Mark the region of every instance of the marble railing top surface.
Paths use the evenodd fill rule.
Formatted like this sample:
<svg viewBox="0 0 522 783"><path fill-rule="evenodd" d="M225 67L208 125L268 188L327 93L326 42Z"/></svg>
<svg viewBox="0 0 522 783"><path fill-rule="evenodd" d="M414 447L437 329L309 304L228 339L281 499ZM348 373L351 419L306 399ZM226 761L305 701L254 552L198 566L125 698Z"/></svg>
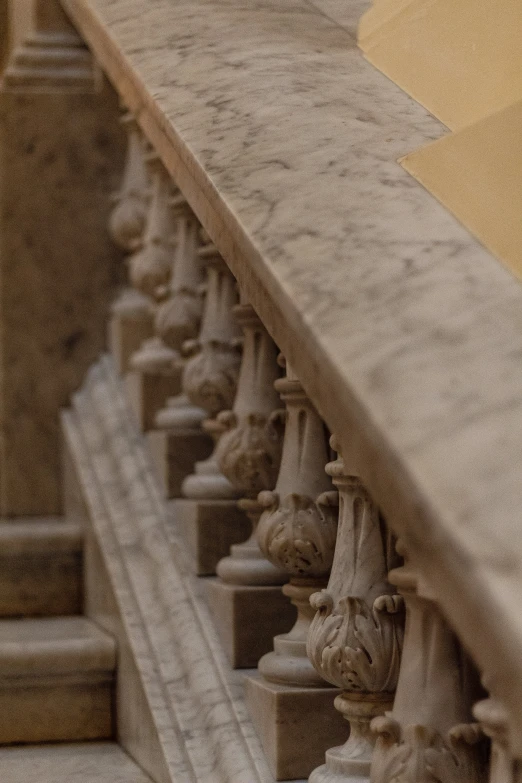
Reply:
<svg viewBox="0 0 522 783"><path fill-rule="evenodd" d="M401 156L445 133L442 125L364 60L356 45L355 30L365 2L345 0L200 0L62 0L65 7L102 66L140 122L329 425L333 429L395 529L404 536L450 618L491 680L500 667L522 673L522 520L522 287L462 226L396 163ZM498 684L509 703L522 705L522 677L505 688Z"/></svg>

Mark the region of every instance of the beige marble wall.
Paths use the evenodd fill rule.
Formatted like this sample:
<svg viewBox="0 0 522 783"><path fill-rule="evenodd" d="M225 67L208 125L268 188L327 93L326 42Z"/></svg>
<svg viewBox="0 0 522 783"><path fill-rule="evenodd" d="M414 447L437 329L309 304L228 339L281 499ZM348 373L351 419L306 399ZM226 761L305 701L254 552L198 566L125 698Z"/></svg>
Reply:
<svg viewBox="0 0 522 783"><path fill-rule="evenodd" d="M123 148L116 95L105 85L101 94L73 94L50 88L48 92L0 92L0 514L9 516L59 513L61 507L58 414L59 408L67 405L72 391L79 386L87 369L104 348L106 320L115 285L121 273L120 257L110 241L106 227L110 206L109 195L118 183Z"/></svg>
<svg viewBox="0 0 522 783"><path fill-rule="evenodd" d="M10 33L13 46L19 45L26 37L33 25L33 10L34 0L0 0L0 2L9 7L10 27Z"/></svg>
<svg viewBox="0 0 522 783"><path fill-rule="evenodd" d="M10 50L21 43L26 37L32 27L33 21L32 9L34 0L0 0L0 73L6 63Z"/></svg>

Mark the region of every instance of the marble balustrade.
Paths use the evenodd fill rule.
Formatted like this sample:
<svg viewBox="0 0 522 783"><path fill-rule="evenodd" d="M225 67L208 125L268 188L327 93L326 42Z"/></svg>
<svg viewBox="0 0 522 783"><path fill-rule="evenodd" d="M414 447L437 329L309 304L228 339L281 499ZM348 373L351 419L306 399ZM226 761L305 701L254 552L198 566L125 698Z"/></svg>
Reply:
<svg viewBox="0 0 522 783"><path fill-rule="evenodd" d="M258 674L245 680L247 704L276 780L309 777L310 783L348 783L354 780L388 783L424 780L453 781L486 780L488 764L486 736L495 740L491 780L514 768L506 748L504 716L496 702L479 700L485 695L475 668L447 624L403 544L397 542L355 470L343 457L341 443L329 433L293 369L278 352L251 305L242 297L239 305L226 264L204 230L187 252L187 216L171 237L173 263L169 280L175 279L177 265L187 270L187 281L196 281L201 257L207 268L207 285L198 290L195 282L178 285L179 294L165 298L155 318L155 337L146 341L144 351L167 344L195 357L184 364L184 395L165 401L165 408L156 414L156 426L201 425L205 413L216 444L212 455L193 476L185 475L186 490L242 498L238 502L251 519L252 535L217 564L217 581L211 583L208 598L232 666L258 665ZM135 127L125 114L130 135L124 179L111 220L113 237L128 248L136 245L132 235L146 226L128 178L136 150ZM277 616L278 604L271 606L267 587L288 581L281 590L298 611L293 628L288 618L286 632L275 636L273 649L263 655L256 590L266 610ZM227 628L218 608L233 587L251 590L240 617ZM135 293L154 294L162 284L173 290L167 278L155 280L144 292L140 277L130 275ZM234 639L239 624L254 626L259 638L241 643ZM333 706L350 727L346 743L330 748L349 728L332 718ZM198 225L180 194L173 203ZM205 312L200 331L189 325L197 312ZM307 704L303 725L296 727L295 713ZM276 740L270 733L270 724L281 727ZM326 748L325 764L313 764ZM173 202L165 189L163 204ZM167 359L179 363L179 351ZM194 307L202 294L203 310ZM286 407L280 408L277 391Z"/></svg>
<svg viewBox="0 0 522 783"><path fill-rule="evenodd" d="M123 70L140 72L140 60L112 49L107 27L124 0L115 0L100 14L100 0L67 0L62 4L86 38L120 95L120 121L126 136L126 158L106 226L123 255L124 283L112 304L108 328L110 352L139 429L144 434L164 501L184 526L194 572L205 577L205 596L230 668L252 668L244 682L245 702L275 780L307 779L312 783L466 783L520 781L522 735L514 707L521 696L515 675L522 675L514 616L500 589L499 572L513 574L517 566L506 549L488 559L476 536L459 550L448 486L456 504L456 487L445 470L443 445L426 456L419 445L436 432L426 425L416 399L430 389L393 391L410 334L402 320L386 363L396 356L399 367L382 374L374 357L372 388L368 390L362 353L372 354L387 326L362 327L345 351L342 315L353 304L360 322L375 316L360 303L362 294L371 302L372 282L357 296L341 273L333 245L315 245L315 228L284 235L285 209L273 224L274 266L255 263L270 246L271 206L244 192L218 215L189 165L204 162L204 150L196 161L161 130L161 97L142 85L143 113L134 79L123 80ZM71 49L80 84L102 78L88 70L85 52L57 2L38 0L36 18L44 33L63 25L62 33L44 46ZM470 611L477 621L483 594L493 609L503 607L508 631L505 639L493 623L474 637ZM234 234L228 221L238 203L257 229L260 248L248 233ZM313 259L325 253L332 277L328 290L314 287ZM418 429L401 441L399 402L414 406ZM216 188L226 188L226 166L235 156L216 142L211 154L222 162ZM476 256L453 224L446 242L468 259ZM424 236L409 236L409 244L429 244L441 215L425 217ZM408 360L423 370L421 352L405 361L404 385L413 383ZM284 278L285 253L292 258L295 288ZM438 486L427 468L412 472L420 452L422 465L437 465ZM464 573L463 565L486 570L484 581ZM425 117L418 137L439 132ZM502 653L498 661L483 642L495 639ZM385 255L387 243L373 238L372 252ZM471 444L464 432L458 444L460 457ZM476 510L485 493L482 487L471 495ZM332 205L334 233L342 218ZM407 263L406 249L389 263ZM428 419L440 401L428 398ZM508 481L506 489L516 507L517 494ZM10 74L12 83L35 76ZM374 143L361 135L360 150ZM394 400L380 410L388 390ZM354 266L363 264L354 247ZM147 30L144 61L152 34ZM369 409L361 412L367 389ZM462 594L454 593L462 575ZM294 259L307 255L300 268Z"/></svg>

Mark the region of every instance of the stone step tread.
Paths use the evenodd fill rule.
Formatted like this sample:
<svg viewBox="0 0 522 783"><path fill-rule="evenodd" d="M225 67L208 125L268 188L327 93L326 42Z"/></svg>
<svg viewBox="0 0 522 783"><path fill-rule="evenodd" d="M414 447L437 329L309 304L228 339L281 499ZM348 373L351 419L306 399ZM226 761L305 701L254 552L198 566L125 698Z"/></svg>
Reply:
<svg viewBox="0 0 522 783"><path fill-rule="evenodd" d="M11 554L39 553L48 552L53 554L57 551L80 549L82 545L83 533L80 525L68 522L59 517L44 517L18 518L15 523L0 518L0 555Z"/></svg>
<svg viewBox="0 0 522 783"><path fill-rule="evenodd" d="M0 621L0 677L11 676L30 676L102 671L112 671L116 664L116 647L113 638L102 630L94 623L83 617L59 617L38 619L6 619Z"/></svg>
<svg viewBox="0 0 522 783"><path fill-rule="evenodd" d="M114 742L90 742L58 745L39 745L19 747L0 748L0 778L3 783L25 783L32 778L39 783L106 783L150 783L150 777Z"/></svg>

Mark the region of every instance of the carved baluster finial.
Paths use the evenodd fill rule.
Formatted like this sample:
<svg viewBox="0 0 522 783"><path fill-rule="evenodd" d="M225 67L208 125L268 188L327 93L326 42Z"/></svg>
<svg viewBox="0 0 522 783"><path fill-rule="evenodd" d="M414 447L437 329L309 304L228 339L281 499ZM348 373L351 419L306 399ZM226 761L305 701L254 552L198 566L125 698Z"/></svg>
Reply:
<svg viewBox="0 0 522 783"><path fill-rule="evenodd" d="M279 374L277 359L277 349L251 305L243 303L234 307L234 313L244 333L244 345L236 397L232 411L221 412L217 419L222 428L222 433L217 446L217 458L220 469L242 496L240 504L252 520L252 535L245 543L231 547L231 556L222 559L218 564L217 573L225 582L243 585L268 585L283 584L286 580L285 572L267 561L260 550L255 533L262 508L257 499L260 491L274 488L276 482L281 458L283 427L284 421L274 383Z"/></svg>
<svg viewBox="0 0 522 783"><path fill-rule="evenodd" d="M432 598L421 586L417 572L409 560L407 550L401 544L400 551L405 557L405 565L390 572L389 580L399 588L406 606L406 628L400 673L393 711L372 721L372 729L378 738L373 757L371 772L371 783L478 783L486 779L479 724L472 722L471 707L477 696L478 684L470 664L453 632L449 628Z"/></svg>
<svg viewBox="0 0 522 783"><path fill-rule="evenodd" d="M333 558L337 530L338 496L325 472L325 466L330 457L327 430L292 369L286 365L286 378L276 380L275 386L286 406L286 423L281 464L274 492L266 490L259 494L258 501L264 509L257 531L257 536L262 552L275 566L285 570L290 577L290 582L282 589L298 609L297 621L290 632L274 639L274 650L261 659L258 667L261 674L269 681L289 685L312 687L325 687L326 683L313 667L306 654L306 638L314 613L309 601L311 595L326 584Z"/></svg>
<svg viewBox="0 0 522 783"><path fill-rule="evenodd" d="M231 309L237 304L237 292L235 280L215 247L205 234L205 242L199 252L207 271L207 290L199 339L184 344L184 352L190 356L185 365L183 373L183 390L193 404L202 407L211 419L203 423L203 427L217 442L221 428L213 419L220 411L232 408L236 392L241 358L239 347L241 343L239 327ZM237 497L237 491L219 469L215 451L210 458L195 465L195 473L184 479L182 492L185 497L196 499L224 499Z"/></svg>
<svg viewBox="0 0 522 783"><path fill-rule="evenodd" d="M311 598L312 607L317 610L310 629L307 646L308 655L319 673L343 692L335 698L335 706L350 723L350 737L345 745L330 749L326 754L326 764L316 769L310 777L310 783L340 782L368 778L374 743L370 727L371 720L391 706L399 671L402 636L402 601L388 582L387 575L396 558L393 541L375 505L358 477L348 473L341 453L338 459L326 467L339 491L339 527L334 559L328 587ZM333 437L331 446L338 450L338 445Z"/></svg>

